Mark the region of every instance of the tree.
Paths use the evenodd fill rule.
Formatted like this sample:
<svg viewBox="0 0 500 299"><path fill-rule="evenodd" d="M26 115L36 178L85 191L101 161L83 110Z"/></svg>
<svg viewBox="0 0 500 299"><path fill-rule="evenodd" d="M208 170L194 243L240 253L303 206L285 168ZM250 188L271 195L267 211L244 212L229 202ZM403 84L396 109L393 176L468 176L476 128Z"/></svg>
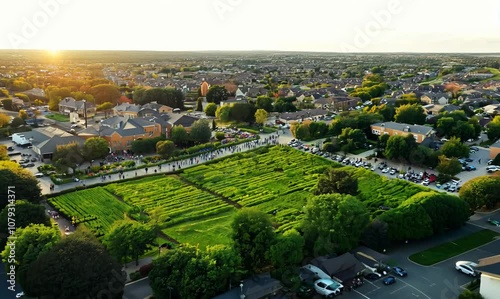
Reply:
<svg viewBox="0 0 500 299"><path fill-rule="evenodd" d="M58 169L63 172L67 172L68 169L72 169L73 173L75 173L78 166L84 161L84 156L83 158L81 147L75 142L64 145L57 145L52 160L53 165Z"/></svg>
<svg viewBox="0 0 500 299"><path fill-rule="evenodd" d="M36 261L39 256L48 251L60 240L60 231L55 227L45 226L42 224L32 224L24 228L17 228L13 237L15 237L15 247L12 249L8 242L1 254L4 263L12 264L11 257L11 251L15 250L15 262L18 269L18 278L22 286L25 286L27 282L26 279L32 263Z"/></svg>
<svg viewBox="0 0 500 299"><path fill-rule="evenodd" d="M431 224L434 234L439 234L449 230L459 228L468 221L470 215L469 206L465 201L455 196L444 193L439 193L432 191L424 191L416 194L407 199L403 204L404 206L408 205L417 204L421 205L429 216L431 220Z"/></svg>
<svg viewBox="0 0 500 299"><path fill-rule="evenodd" d="M13 111L12 100L13 99L4 99L2 100L1 100L4 109L9 111Z"/></svg>
<svg viewBox="0 0 500 299"><path fill-rule="evenodd" d="M222 106L218 107L215 114L218 119L222 122L227 122L230 120L231 114L231 107L227 105Z"/></svg>
<svg viewBox="0 0 500 299"><path fill-rule="evenodd" d="M111 109L115 106L110 102L104 102L104 103L98 106L97 106L96 110L99 111L103 111L105 113L105 117L107 117L108 112L112 110Z"/></svg>
<svg viewBox="0 0 500 299"><path fill-rule="evenodd" d="M0 128L7 126L10 122L10 116L4 113L0 113Z"/></svg>
<svg viewBox="0 0 500 299"><path fill-rule="evenodd" d="M255 208L243 208L236 214L231 224L232 232L233 247L240 257L241 257L243 269L252 272L254 272L267 264L267 254L276 237L269 216Z"/></svg>
<svg viewBox="0 0 500 299"><path fill-rule="evenodd" d="M276 240L276 243L271 246L269 252L270 260L273 265L276 269L282 269L290 267L297 265L302 261L303 257L304 238L295 229L291 229L278 236Z"/></svg>
<svg viewBox="0 0 500 299"><path fill-rule="evenodd" d="M491 122L487 124L487 131L486 129L487 135L489 140L498 140L496 139L500 138L500 115L498 115L494 117L494 118Z"/></svg>
<svg viewBox="0 0 500 299"><path fill-rule="evenodd" d="M208 103L206 107L205 108L205 114L208 116L216 117L216 112L218 107L217 104L213 103Z"/></svg>
<svg viewBox="0 0 500 299"><path fill-rule="evenodd" d="M216 85L211 85L209 89L206 96L207 101L210 102L214 103L218 105L221 101L225 101L227 100L229 95L225 87L224 86Z"/></svg>
<svg viewBox="0 0 500 299"><path fill-rule="evenodd" d="M179 146L182 145L186 144L189 140L189 138L188 134L185 129L182 125L176 125L171 129L170 136L171 134L170 138L174 143L174 144Z"/></svg>
<svg viewBox="0 0 500 299"><path fill-rule="evenodd" d="M236 121L239 122L251 122L255 120L254 118L255 112L255 107L252 105L248 103L235 103L231 105L231 118Z"/></svg>
<svg viewBox="0 0 500 299"><path fill-rule="evenodd" d="M388 224L384 222L379 219L374 219L367 227L363 233L361 238L361 242L369 247L379 251L382 251L387 248L390 244L388 232Z"/></svg>
<svg viewBox="0 0 500 299"><path fill-rule="evenodd" d="M8 154L7 146L3 145L0 145L0 161L5 161L10 160L10 158Z"/></svg>
<svg viewBox="0 0 500 299"><path fill-rule="evenodd" d="M268 112L272 112L273 110L273 99L269 97L265 96L258 96L256 102L256 108L258 109L262 109Z"/></svg>
<svg viewBox="0 0 500 299"><path fill-rule="evenodd" d="M453 176L457 174L461 171L462 171L462 166L458 160L457 158L447 158L446 156L442 155L438 157L439 159L439 163L436 169L441 173Z"/></svg>
<svg viewBox="0 0 500 299"><path fill-rule="evenodd" d="M211 137L211 131L210 126L208 120L204 119L200 119L200 120L195 121L192 126L189 135L192 140L196 143L205 143L209 141Z"/></svg>
<svg viewBox="0 0 500 299"><path fill-rule="evenodd" d="M22 120L26 120L28 118L28 114L26 110L22 109L20 111L19 109L18 117L22 119Z"/></svg>
<svg viewBox="0 0 500 299"><path fill-rule="evenodd" d="M455 121L454 118L450 117L443 117L439 118L436 124L436 126L438 133L442 136L451 136L451 135L453 131L452 131L455 125Z"/></svg>
<svg viewBox="0 0 500 299"><path fill-rule="evenodd" d="M96 105L100 105L106 102L115 103L120 99L121 95L120 91L119 90L115 85L109 84L100 84L90 88L88 92L94 97Z"/></svg>
<svg viewBox="0 0 500 299"><path fill-rule="evenodd" d="M305 214L302 226L303 230L306 247L314 256L319 255L336 253L340 254L350 250L357 246L362 234L369 222L369 213L364 204L354 197L350 195L345 195L335 193L316 196L308 200L305 209Z"/></svg>
<svg viewBox="0 0 500 299"><path fill-rule="evenodd" d="M15 198L24 199L34 203L38 203L41 197L41 190L38 181L29 170L23 168L17 163L9 161L0 161L0 201L0 209L3 209L7 204L9 198L13 197L8 195L15 191ZM12 190L9 194L8 190Z"/></svg>
<svg viewBox="0 0 500 299"><path fill-rule="evenodd" d="M202 112L203 110L203 98L199 97L197 100L197 101L196 109L194 110Z"/></svg>
<svg viewBox="0 0 500 299"><path fill-rule="evenodd" d="M25 125L25 121L22 118L18 117L14 117L13 121L12 119L11 127L13 128L17 128L21 126Z"/></svg>
<svg viewBox="0 0 500 299"><path fill-rule="evenodd" d="M162 156L162 158L166 159L170 158L173 154L175 150L175 145L172 141L168 140L164 140L166 141L159 141L156 145L156 151L158 155Z"/></svg>
<svg viewBox="0 0 500 299"><path fill-rule="evenodd" d="M315 195L334 193L338 193L354 195L358 194L358 182L356 177L351 173L347 171L340 169L332 168L328 168L325 172L319 179L317 185Z"/></svg>
<svg viewBox="0 0 500 299"><path fill-rule="evenodd" d="M459 196L468 203L472 210L476 210L484 206L488 209L493 209L500 201L500 197L497 195L500 194L500 176L480 176L466 182L461 188L459 192Z"/></svg>
<svg viewBox="0 0 500 299"><path fill-rule="evenodd" d="M476 131L473 125L471 124L467 121L458 121L456 125L453 129L453 136L465 141L471 139L475 139L476 137Z"/></svg>
<svg viewBox="0 0 500 299"><path fill-rule="evenodd" d="M43 106L44 104L44 102L43 101L39 99L35 99L34 101L34 105L37 106Z"/></svg>
<svg viewBox="0 0 500 299"><path fill-rule="evenodd" d="M118 261L123 263L129 258L135 259L137 265L140 256L146 252L156 241L156 232L154 228L145 224L128 220L124 220L120 221L116 221L105 236L103 242L112 256L114 256Z"/></svg>
<svg viewBox="0 0 500 299"><path fill-rule="evenodd" d="M165 138L162 134L162 136L151 138L141 139L135 140L131 143L131 147L132 151L136 154L141 154L152 153L156 151L156 144L160 141L165 140Z"/></svg>
<svg viewBox="0 0 500 299"><path fill-rule="evenodd" d="M442 147L441 148L441 153L447 157L450 158L454 157L457 158L469 157L469 149L467 145L462 144L460 138L452 137L451 139L444 143Z"/></svg>
<svg viewBox="0 0 500 299"><path fill-rule="evenodd" d="M351 143L355 147L352 149L358 149L363 147L366 142L366 136L361 129L354 129L347 127L349 128L344 128L341 133L338 137L339 143L343 145Z"/></svg>
<svg viewBox="0 0 500 299"><path fill-rule="evenodd" d="M104 138L98 137L91 137L85 141L81 150L83 157L86 161L90 161L104 158L108 155L110 151L108 143Z"/></svg>
<svg viewBox="0 0 500 299"><path fill-rule="evenodd" d="M418 204L413 204L411 205L406 205L386 211L379 217L379 220L388 224L389 238L392 241L405 241L415 239L419 239L433 235L432 221L423 206Z"/></svg>
<svg viewBox="0 0 500 299"><path fill-rule="evenodd" d="M221 141L225 139L225 133L223 132L216 132L215 137L218 141Z"/></svg>
<svg viewBox="0 0 500 299"><path fill-rule="evenodd" d="M29 297L50 298L72 298L76 299L101 298L117 299L122 298L126 277L121 270L122 266L109 256L105 249L91 233L82 231L78 229L75 233L61 240L48 251L39 256L37 260L31 264L27 273L26 282L23 286L24 291Z"/></svg>
<svg viewBox="0 0 500 299"><path fill-rule="evenodd" d="M34 204L23 200L15 200L15 223L16 229L20 229L26 227L31 224L40 224L50 226L50 220L46 214L43 206ZM1 210L0 215L0 233L8 234L8 228L7 224L10 222L8 221L9 215L9 211L13 213L12 207L6 206Z"/></svg>
<svg viewBox="0 0 500 299"><path fill-rule="evenodd" d="M264 125L267 120L268 116L268 114L266 110L262 109L258 109L255 113L256 124L257 123L261 125Z"/></svg>
<svg viewBox="0 0 500 299"><path fill-rule="evenodd" d="M422 107L422 106L415 104L406 104L408 105L403 105L397 108L395 116L395 121L399 123L416 124L421 125L425 123L426 116Z"/></svg>

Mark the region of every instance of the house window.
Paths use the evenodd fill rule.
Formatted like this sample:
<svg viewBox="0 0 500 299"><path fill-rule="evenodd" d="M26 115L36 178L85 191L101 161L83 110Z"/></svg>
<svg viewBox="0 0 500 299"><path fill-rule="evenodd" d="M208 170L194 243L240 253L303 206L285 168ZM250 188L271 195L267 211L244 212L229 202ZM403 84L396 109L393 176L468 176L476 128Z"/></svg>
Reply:
<svg viewBox="0 0 500 299"><path fill-rule="evenodd" d="M380 135L380 131L378 130L373 129L372 132L372 133L376 135Z"/></svg>

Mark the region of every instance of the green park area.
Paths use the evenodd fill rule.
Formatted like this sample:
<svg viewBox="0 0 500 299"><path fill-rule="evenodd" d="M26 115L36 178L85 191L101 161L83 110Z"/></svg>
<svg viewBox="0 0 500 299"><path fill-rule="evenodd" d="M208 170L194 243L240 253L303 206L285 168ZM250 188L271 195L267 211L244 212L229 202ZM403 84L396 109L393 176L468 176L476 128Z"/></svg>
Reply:
<svg viewBox="0 0 500 299"><path fill-rule="evenodd" d="M181 243L198 244L202 249L207 245L230 244L230 224L237 210L243 207L256 207L272 216L273 225L279 233L294 228L299 228L304 217L304 208L309 198L313 197L319 176L331 167L342 168L352 173L358 180L358 198L366 204L373 218L385 212L380 206L396 208L412 196L429 189L403 180L389 179L366 169L344 166L328 159L283 146L260 148L250 151L233 155L184 169L177 174L154 176L110 184L49 198L51 204L69 218L74 217L99 235L105 234L113 221L127 218L158 224L165 234Z"/></svg>
<svg viewBox="0 0 500 299"><path fill-rule="evenodd" d="M445 243L412 255L409 257L412 261L425 266L429 266L453 257L478 247L495 240L499 235L499 234L490 230L482 230L477 232L453 241Z"/></svg>

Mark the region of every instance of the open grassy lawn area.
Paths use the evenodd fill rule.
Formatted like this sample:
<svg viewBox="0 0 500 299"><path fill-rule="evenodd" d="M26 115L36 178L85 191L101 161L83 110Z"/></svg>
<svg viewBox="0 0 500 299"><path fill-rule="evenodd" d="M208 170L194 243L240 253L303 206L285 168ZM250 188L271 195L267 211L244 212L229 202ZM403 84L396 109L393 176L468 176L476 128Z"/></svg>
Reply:
<svg viewBox="0 0 500 299"><path fill-rule="evenodd" d="M482 230L480 231L459 239L446 243L437 246L423 251L410 256L410 260L422 265L429 266L453 257L495 240L495 237L499 237L499 234L490 230Z"/></svg>
<svg viewBox="0 0 500 299"><path fill-rule="evenodd" d="M69 116L63 115L64 114L55 113L51 113L53 114L49 114L45 115L46 118L61 122L68 122L70 121Z"/></svg>
<svg viewBox="0 0 500 299"><path fill-rule="evenodd" d="M50 204L61 213L69 218L76 217L76 223L83 223L87 226L99 236L106 233L115 220L121 220L126 218L126 212L129 210L130 206L118 200L111 194L101 187L78 191L62 195L48 199Z"/></svg>
<svg viewBox="0 0 500 299"><path fill-rule="evenodd" d="M200 249L204 250L207 245L226 244L230 244L230 236L231 230L230 226L234 215L237 212L234 210L208 218L186 223L179 224L165 229L162 231L166 234L172 237L182 243L190 243L194 245L198 244Z"/></svg>

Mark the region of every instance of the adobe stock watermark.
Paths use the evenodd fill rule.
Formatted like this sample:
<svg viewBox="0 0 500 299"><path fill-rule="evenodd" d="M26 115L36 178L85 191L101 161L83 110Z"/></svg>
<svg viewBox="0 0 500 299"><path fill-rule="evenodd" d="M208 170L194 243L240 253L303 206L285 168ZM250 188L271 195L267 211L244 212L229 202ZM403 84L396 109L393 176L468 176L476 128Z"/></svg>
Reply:
<svg viewBox="0 0 500 299"><path fill-rule="evenodd" d="M215 0L212 4L212 5L220 20L224 20L227 13L234 11L236 7L238 7L244 1L242 0Z"/></svg>
<svg viewBox="0 0 500 299"><path fill-rule="evenodd" d="M62 5L67 4L70 0L38 0L39 9L35 12L29 17L21 17L22 24L18 31L8 33L8 38L11 45L13 49L19 49L20 46L28 44L30 39L35 38L41 29L49 24L51 18L55 17L59 12Z"/></svg>
<svg viewBox="0 0 500 299"><path fill-rule="evenodd" d="M342 52L361 52L361 50L369 46L373 39L377 37L383 29L387 29L392 21L394 16L400 14L402 10L401 4L399 0L389 0L385 8L378 11L370 11L371 20L365 23L364 27L357 27L354 34L352 43L347 43L343 42L341 45Z"/></svg>
<svg viewBox="0 0 500 299"><path fill-rule="evenodd" d="M8 289L13 292L17 291L16 290L16 238L15 234L16 228L16 220L15 216L16 210L16 197L15 186L8 186L7 191L7 198L8 202L7 206L8 210L7 226L8 234L9 234L7 243L6 245L9 249L9 254L7 259L8 267L7 277Z"/></svg>

